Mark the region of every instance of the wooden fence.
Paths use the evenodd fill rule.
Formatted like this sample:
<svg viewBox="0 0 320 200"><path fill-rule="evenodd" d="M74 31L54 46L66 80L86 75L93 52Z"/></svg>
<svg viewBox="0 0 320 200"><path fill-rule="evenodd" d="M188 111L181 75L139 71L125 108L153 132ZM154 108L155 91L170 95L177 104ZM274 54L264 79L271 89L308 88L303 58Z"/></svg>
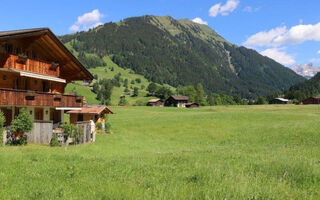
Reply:
<svg viewBox="0 0 320 200"><path fill-rule="evenodd" d="M91 121L84 121L82 122L77 122L76 124L78 131L80 135L80 143L96 142L95 141L95 126L93 122Z"/></svg>
<svg viewBox="0 0 320 200"><path fill-rule="evenodd" d="M27 134L27 141L28 143L41 144L50 144L53 134L53 122L51 121L34 121L34 127L32 131L28 133ZM79 122L76 124L79 136L79 141L77 141L81 144L84 143L95 142L95 125L93 121L85 121L83 122ZM4 145L11 136L10 130L9 129L5 131L4 130L3 136L0 140L1 141L2 138ZM73 142L72 139L68 139L68 141L64 144L67 145ZM63 141L63 133L61 131L61 136Z"/></svg>
<svg viewBox="0 0 320 200"><path fill-rule="evenodd" d="M33 130L29 133L27 133L27 139L28 143L43 144L49 144L52 138L53 130L53 122L51 121L34 121L34 126Z"/></svg>

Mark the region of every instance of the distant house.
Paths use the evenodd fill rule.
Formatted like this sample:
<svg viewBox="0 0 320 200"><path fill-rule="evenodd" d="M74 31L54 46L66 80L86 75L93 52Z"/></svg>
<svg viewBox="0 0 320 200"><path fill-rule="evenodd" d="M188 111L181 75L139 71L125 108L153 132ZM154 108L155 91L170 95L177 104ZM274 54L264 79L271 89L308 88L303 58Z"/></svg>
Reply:
<svg viewBox="0 0 320 200"><path fill-rule="evenodd" d="M175 95L171 96L165 101L165 106L183 107L186 107L186 103L188 103L188 99L189 99L187 96Z"/></svg>
<svg viewBox="0 0 320 200"><path fill-rule="evenodd" d="M280 98L276 98L272 100L271 99L270 104L288 104L289 100L288 99Z"/></svg>
<svg viewBox="0 0 320 200"><path fill-rule="evenodd" d="M92 120L96 124L100 122L101 123L104 125L105 119L105 114L111 114L115 113L108 107L103 105L87 105L83 107L82 106L81 110L76 110L68 111L67 114L70 114L70 123L76 124L75 123L84 121L88 121Z"/></svg>
<svg viewBox="0 0 320 200"><path fill-rule="evenodd" d="M159 99L150 99L147 104L147 106L152 106L157 107L155 106L162 107L164 105L163 101Z"/></svg>
<svg viewBox="0 0 320 200"><path fill-rule="evenodd" d="M187 103L184 105L188 108L198 108L199 106L199 104L197 103L190 102L192 103Z"/></svg>
<svg viewBox="0 0 320 200"><path fill-rule="evenodd" d="M320 104L320 96L316 96L318 97L310 97L302 101L303 104Z"/></svg>

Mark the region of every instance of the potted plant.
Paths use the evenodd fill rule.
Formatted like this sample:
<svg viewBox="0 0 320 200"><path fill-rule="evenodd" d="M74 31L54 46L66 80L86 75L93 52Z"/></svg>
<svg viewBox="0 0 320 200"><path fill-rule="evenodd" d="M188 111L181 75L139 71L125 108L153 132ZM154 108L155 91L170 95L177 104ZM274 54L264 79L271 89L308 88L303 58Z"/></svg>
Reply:
<svg viewBox="0 0 320 200"><path fill-rule="evenodd" d="M18 62L22 62L25 63L28 57L27 55L23 54L18 54Z"/></svg>
<svg viewBox="0 0 320 200"><path fill-rule="evenodd" d="M59 65L59 63L53 62L52 61L50 69L52 70L56 70Z"/></svg>
<svg viewBox="0 0 320 200"><path fill-rule="evenodd" d="M20 114L11 122L10 131L15 134L13 134L14 138L13 140L13 144L19 145L26 144L27 142L27 138L26 133L31 131L33 128L33 121L31 118L31 117L26 109L21 109L20 112Z"/></svg>

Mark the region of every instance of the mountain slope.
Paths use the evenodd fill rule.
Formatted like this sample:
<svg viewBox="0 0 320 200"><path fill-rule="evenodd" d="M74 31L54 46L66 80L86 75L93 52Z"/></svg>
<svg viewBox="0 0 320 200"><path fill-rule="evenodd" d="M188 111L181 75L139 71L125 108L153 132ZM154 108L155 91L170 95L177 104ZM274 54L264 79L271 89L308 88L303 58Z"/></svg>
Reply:
<svg viewBox="0 0 320 200"><path fill-rule="evenodd" d="M225 93L230 95L239 94L244 97L250 98L259 95L266 95L275 91L279 90L283 91L292 85L305 80L291 70L272 60L259 54L255 51L233 45L228 42L207 26L194 23L188 20L176 20L170 17L143 16L139 17L129 18L118 23L108 23L91 30L61 37L62 42L70 44L77 51L95 54L99 57L110 55L115 63L122 67L132 69L136 73L144 75L148 80L159 83L166 83L173 86L184 85L194 85L201 82L207 91L218 93Z"/></svg>
<svg viewBox="0 0 320 200"><path fill-rule="evenodd" d="M296 99L300 101L304 99L309 97L314 96L320 95L320 72L318 72L315 76L310 79L306 81L295 85L290 88L286 93L286 97L292 99Z"/></svg>

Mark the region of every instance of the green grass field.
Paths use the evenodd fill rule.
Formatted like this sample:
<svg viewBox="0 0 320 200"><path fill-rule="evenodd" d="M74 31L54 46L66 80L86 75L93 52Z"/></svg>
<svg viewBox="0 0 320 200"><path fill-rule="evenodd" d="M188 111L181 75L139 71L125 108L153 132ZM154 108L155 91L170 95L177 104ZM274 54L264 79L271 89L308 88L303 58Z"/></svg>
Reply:
<svg viewBox="0 0 320 200"><path fill-rule="evenodd" d="M77 146L52 148L50 147L30 144L23 147L0 147L0 199L251 199L320 199L320 106L260 106L203 107L199 109L158 108L144 107L112 107L116 114L109 117L113 128L113 135L98 135L96 143Z"/></svg>

